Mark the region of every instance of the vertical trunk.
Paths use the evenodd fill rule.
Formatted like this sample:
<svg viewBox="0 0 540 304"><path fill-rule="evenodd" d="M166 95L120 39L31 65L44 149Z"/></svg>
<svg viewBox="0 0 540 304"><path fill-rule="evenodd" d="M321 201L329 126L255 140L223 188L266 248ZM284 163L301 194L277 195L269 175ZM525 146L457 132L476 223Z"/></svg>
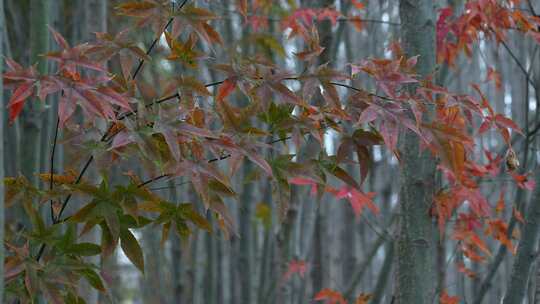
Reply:
<svg viewBox="0 0 540 304"><path fill-rule="evenodd" d="M431 205L435 186L435 162L428 151L420 152L419 142L416 136L409 132L401 135L399 146L402 157L400 180L401 184L400 195L401 213L400 230L398 242L397 300L399 304L411 303L424 304L431 303L434 295L433 254L434 250L433 237L433 226L428 211ZM435 67L435 19L433 1L425 0L401 0L399 8L402 26L401 31L402 43L407 56L420 55L416 70L420 75L425 76L432 73ZM430 119L432 115L428 114L426 119Z"/></svg>
<svg viewBox="0 0 540 304"><path fill-rule="evenodd" d="M45 102L47 105L42 113L40 141L40 147L41 147L39 164L41 172L51 172L51 163L50 159L53 145L53 137L56 127L58 103L58 97L54 96L49 96ZM48 24L56 30L62 32L59 22L61 12L60 7L60 1L51 1L49 9ZM49 208L43 208L42 212L46 220L51 221L51 218L49 214ZM46 63L49 69L55 68L56 63L50 61ZM58 167L54 163L54 173L59 172ZM56 154L59 147L57 145L55 153Z"/></svg>
<svg viewBox="0 0 540 304"><path fill-rule="evenodd" d="M92 40L93 38L91 33L98 32L103 32L107 30L106 24L107 16L107 0L87 0L83 2L80 2L81 7L81 11L84 15L83 21L78 26L81 31L81 40ZM87 285L83 288L85 297L88 303L99 303L100 295L96 290ZM114 265L114 256L109 257L107 260L100 260L100 256L97 256L86 259L91 263L105 267L109 264ZM84 236L86 240L90 242L99 244L100 240L100 232L98 229L94 229ZM98 173L93 166L89 171L88 176L89 179L100 183L101 179ZM49 119L45 118L44 121L53 122L53 117L49 115ZM44 126L45 131L48 126Z"/></svg>
<svg viewBox="0 0 540 304"><path fill-rule="evenodd" d="M537 258L536 274L536 280L534 288L535 288L534 297L534 302L531 303L534 304L540 304L540 263L538 260L538 256Z"/></svg>
<svg viewBox="0 0 540 304"><path fill-rule="evenodd" d="M206 279L204 283L205 287L205 303L212 304L217 304L218 295L217 292L218 288L217 283L218 283L217 278L218 273L217 268L217 250L216 237L212 234L204 232L204 235L206 239L207 262L206 265ZM212 215L209 213L206 219L211 223L213 223ZM216 225L212 225L215 227Z"/></svg>
<svg viewBox="0 0 540 304"><path fill-rule="evenodd" d="M164 292L169 286L164 273L164 265L165 257L164 253L161 249L160 243L159 232L155 227L149 225L142 230L142 240L141 238L144 253L145 269L144 276L141 276L140 285L143 303L166 303L166 293Z"/></svg>
<svg viewBox="0 0 540 304"><path fill-rule="evenodd" d="M85 14L85 19L87 23L87 30L85 33L88 39L93 40L94 38L93 36L95 32L103 32L107 31L107 14L108 0L86 0Z"/></svg>
<svg viewBox="0 0 540 304"><path fill-rule="evenodd" d="M264 238L262 248L262 252L260 260L259 281L258 288L257 303L265 303L265 298L267 295L268 287L271 277L272 247L273 234L272 233L272 225L267 226L269 227L264 226L264 232L263 230ZM265 187L264 194L261 201L268 205L272 199L270 187L269 185ZM271 205L268 207L271 208Z"/></svg>
<svg viewBox="0 0 540 304"><path fill-rule="evenodd" d="M15 176L20 174L20 161L19 157L14 157L20 155L20 124L18 119L13 124L13 125L4 129L3 137L3 143L5 148L3 161L4 161L5 176ZM2 35L2 55L10 58L14 58L11 49L11 44L9 38L9 33L7 27L5 26L6 20L6 10L9 14L8 4L4 10L0 11L2 22L2 31L0 35ZM4 122L7 122L8 111L3 111L3 118ZM6 216L9 221L10 213L8 212ZM8 96L4 97L8 99Z"/></svg>
<svg viewBox="0 0 540 304"><path fill-rule="evenodd" d="M386 255L382 266L379 272L379 276L376 284L372 299L369 303L374 304L385 303L382 302L387 285L390 277L395 249L395 245L394 242L388 242L385 253Z"/></svg>
<svg viewBox="0 0 540 304"><path fill-rule="evenodd" d="M24 176L33 183L37 183L36 174L39 170L39 162L41 153L40 144L40 140L43 106L41 102L37 100L32 101L27 103L21 115L22 121L22 154L21 169ZM30 60L31 64L38 63L38 71L42 73L47 73L47 63L40 55L46 53L49 47L49 33L47 28L49 13L49 0L30 0L30 18L31 22L30 27Z"/></svg>
<svg viewBox="0 0 540 304"><path fill-rule="evenodd" d="M242 192L239 203L240 207L239 213L240 227L240 238L239 267L241 267L240 276L240 282L242 287L241 291L242 303L253 303L252 290L252 285L254 281L253 272L254 270L252 266L252 242L253 236L252 232L251 213L253 203L252 192L254 185L253 183L243 184ZM250 162L244 162L244 177L248 176L253 167Z"/></svg>
<svg viewBox="0 0 540 304"><path fill-rule="evenodd" d="M0 146L0 244L4 244L4 174L4 145L2 144ZM2 302L4 294L4 246L0 246L0 302ZM3 0L0 0L0 51L0 56L4 57L3 44L3 36L1 33L4 33L4 15ZM4 143L3 142L4 130L4 116L0 113L0 143ZM2 83L0 83L0 107L4 109L3 87ZM0 62L0 74L3 73L3 62Z"/></svg>
<svg viewBox="0 0 540 304"><path fill-rule="evenodd" d="M322 200L317 200L318 209L316 215L314 231L314 243L313 252L314 256L313 261L312 281L313 285L313 290L315 293L320 291L326 286L327 280L324 279L328 272L328 266L325 260L323 255L324 251L324 240L326 221L325 216L322 210Z"/></svg>
<svg viewBox="0 0 540 304"><path fill-rule="evenodd" d="M171 285L172 289L171 294L171 299L170 303L181 303L184 294L183 289L182 273L184 269L183 264L182 254L180 244L181 239L174 234L174 236L172 236L170 249L171 255L170 265L171 273ZM181 201L179 197L177 189L175 185L175 181L174 179L168 182L168 186L170 187L169 200L174 203L177 203Z"/></svg>
<svg viewBox="0 0 540 304"><path fill-rule="evenodd" d="M436 289L439 293L445 288L446 266L446 239L445 235L440 235L439 231L434 231L434 237L436 240L436 257L437 277L437 281Z"/></svg>
<svg viewBox="0 0 540 304"><path fill-rule="evenodd" d="M322 201L318 200L316 214L314 232L314 252L313 265L314 265L312 274L313 286L313 291L317 292L328 285L330 272L330 262L328 259L328 246L326 246L328 230L328 215L327 208L328 204L322 204ZM325 48L318 59L319 64L330 62L334 59L331 53L332 39L332 26L329 20L320 22L318 29L321 46ZM334 0L320 0L319 6L324 8L334 6ZM316 143L315 139L310 137L308 141L308 148L311 143L310 142Z"/></svg>
<svg viewBox="0 0 540 304"><path fill-rule="evenodd" d="M503 304L521 304L526 292L531 267L534 261L536 254L536 247L538 240L538 236L540 232L540 187L536 187L534 195L526 213L526 223L524 224L523 231L517 250L512 272L508 285L506 294L503 301ZM536 169L536 179L537 183L540 182L540 170Z"/></svg>
<svg viewBox="0 0 540 304"><path fill-rule="evenodd" d="M357 286L359 286L362 279L366 273L368 269L370 264L372 263L375 258L376 254L379 249L385 242L385 236L381 235L375 242L370 250L366 255L363 262L355 268L357 272L353 274L351 279L344 293L344 297L351 300L354 298L354 292Z"/></svg>

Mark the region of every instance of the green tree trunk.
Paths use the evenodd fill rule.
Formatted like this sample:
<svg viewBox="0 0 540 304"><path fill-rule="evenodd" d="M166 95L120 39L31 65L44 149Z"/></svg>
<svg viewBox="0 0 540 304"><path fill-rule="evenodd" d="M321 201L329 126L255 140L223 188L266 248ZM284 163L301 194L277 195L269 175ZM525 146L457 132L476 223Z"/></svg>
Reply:
<svg viewBox="0 0 540 304"><path fill-rule="evenodd" d="M423 304L432 303L434 295L434 263L433 254L435 250L433 242L433 224L428 212L431 205L435 186L435 161L428 150L421 152L417 136L406 130L400 137L399 148L402 159L400 177L401 188L400 193L401 214L397 253L398 257L397 286L397 303L402 304L410 303ZM416 69L417 73L423 77L433 73L435 66L435 14L432 0L401 0L399 8L402 27L401 31L402 43L407 56L420 55ZM433 114L428 114L426 119L430 120Z"/></svg>

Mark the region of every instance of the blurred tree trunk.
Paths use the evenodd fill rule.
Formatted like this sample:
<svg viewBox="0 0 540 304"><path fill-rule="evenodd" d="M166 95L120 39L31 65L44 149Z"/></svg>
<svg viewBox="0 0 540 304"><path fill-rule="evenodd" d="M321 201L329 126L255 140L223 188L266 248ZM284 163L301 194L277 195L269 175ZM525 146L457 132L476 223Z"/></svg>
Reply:
<svg viewBox="0 0 540 304"><path fill-rule="evenodd" d="M355 269L356 272L352 274L351 278L345 289L344 293L344 297L352 301L355 296L354 292L355 292L357 286L359 286L362 279L365 275L368 269L370 264L372 264L375 259L377 253L381 246L385 245L385 236L380 235L367 253L362 263L358 265Z"/></svg>
<svg viewBox="0 0 540 304"><path fill-rule="evenodd" d="M252 266L252 242L253 238L252 227L252 207L255 202L252 195L254 184L252 183L243 183L239 204L240 237L239 266L241 268L240 275L240 285L242 286L241 293L242 303L253 303L252 289L253 291L252 285L255 280L254 274L254 270ZM244 179L250 174L253 167L249 161L244 162L243 175Z"/></svg>
<svg viewBox="0 0 540 304"><path fill-rule="evenodd" d="M166 303L167 296L167 292L169 285L164 269L165 268L164 261L166 260L164 252L160 245L160 234L156 227L149 225L143 229L141 238L143 251L144 251L145 271L144 276L141 277L140 284L142 295L143 303Z"/></svg>
<svg viewBox="0 0 540 304"><path fill-rule="evenodd" d="M315 293L328 286L329 283L330 267L328 256L327 236L328 234L328 204L324 204L318 198L314 230L313 257L313 265L312 276L313 290ZM332 38L332 25L329 20L319 21L318 29L320 41L320 45L325 48L318 59L318 65L330 62L330 66L335 57L331 55ZM319 7L324 8L331 8L334 4L334 0L319 0ZM307 142L307 146L318 145L318 143L311 135ZM308 149L316 152L319 149Z"/></svg>
<svg viewBox="0 0 540 304"><path fill-rule="evenodd" d="M79 19L73 19L74 33L79 31L80 37L76 40L87 41L95 41L94 32L103 32L107 31L107 0L86 0L84 1L79 1L75 7L75 14L82 16L82 22L77 22ZM88 303L98 303L104 300L105 295L100 295L96 290L92 288L85 282L81 291L83 291L84 297ZM105 267L109 268L113 271L115 264L115 255L112 255L105 260L101 260L99 256L89 257L88 261L96 265L100 264ZM84 236L84 241L100 244L100 229L93 229ZM93 165L89 171L88 178L97 183L101 182L101 177ZM117 286L110 286L113 289Z"/></svg>
<svg viewBox="0 0 540 304"><path fill-rule="evenodd" d="M398 240L397 303L402 304L412 303L423 304L431 303L434 295L434 264L433 224L428 212L431 205L435 186L435 161L431 156L429 151L420 152L419 141L417 136L406 130L400 137L399 148L402 157L400 181L401 182L400 197L401 210L400 229ZM424 77L433 73L435 66L435 15L433 1L425 0L401 0L399 8L401 20L401 35L405 53L409 56L420 55L416 69L417 73ZM428 113L426 119L433 117L432 113Z"/></svg>
<svg viewBox="0 0 540 304"><path fill-rule="evenodd" d="M51 159L52 148L54 144L54 136L56 129L56 123L58 115L58 96L49 96L45 102L46 105L42 114L40 142L41 149L40 154L40 159L39 163L41 172L51 172ZM62 11L61 1L51 1L49 11L48 24L57 31L63 32L60 22L60 15ZM43 208L42 213L51 225L52 221L49 208ZM57 144L55 151L55 158L54 162L60 161L62 159L57 157L60 149L60 144ZM49 43L52 43L51 50L55 50L59 48L55 43L52 38L49 38ZM48 65L48 69L53 69L57 64L49 60L46 64ZM52 165L54 168L54 173L60 172L56 163ZM61 138L61 134L57 134L59 135L57 143Z"/></svg>
<svg viewBox="0 0 540 304"><path fill-rule="evenodd" d="M40 165L39 163L41 152L40 141L43 111L43 103L37 99L26 103L21 115L22 133L22 151L21 169L24 176L30 181L36 185L37 179L35 174L39 172ZM47 62L41 55L46 53L49 49L49 32L47 26L49 22L49 0L30 0L30 38L29 42L30 56L30 63L33 64L37 63L39 73L47 73Z"/></svg>
<svg viewBox="0 0 540 304"><path fill-rule="evenodd" d="M4 225L5 219L4 215L5 211L4 200L4 129L4 115L0 113L0 244L3 244L0 247L0 302L3 302L4 296L4 234L5 236ZM0 0L0 57L4 57L3 42L3 34L5 31L4 8L4 4L3 0ZM4 103L3 85L0 81L0 106L3 110L5 106ZM3 62L0 62L0 74L3 73Z"/></svg>
<svg viewBox="0 0 540 304"><path fill-rule="evenodd" d="M502 304L521 304L525 295L527 287L527 283L530 275L530 270L536 256L536 251L540 230L540 187L536 186L533 199L529 205L527 212L525 213L526 221L523 228L523 232L517 249L517 253L514 262L512 273L507 284L507 290ZM538 186L540 183L540 169L537 168L535 176Z"/></svg>
<svg viewBox="0 0 540 304"><path fill-rule="evenodd" d="M262 251L260 260L259 281L258 288L257 303L266 303L267 299L267 292L269 289L269 282L271 279L271 265L273 257L272 255L273 241L272 224L270 221L270 225L266 226L263 222L263 238ZM271 187L269 184L265 183L266 186L263 192L264 193L261 200L262 204L266 204L270 211L272 207L271 200L272 198Z"/></svg>
<svg viewBox="0 0 540 304"><path fill-rule="evenodd" d="M379 276L377 280L373 294L373 299L368 303L373 304L385 303L382 302L388 283L391 273L395 249L395 245L393 241L389 241L386 247L385 253L385 257L381 268L379 272Z"/></svg>
<svg viewBox="0 0 540 304"><path fill-rule="evenodd" d="M3 161L4 161L5 176L16 176L20 174L20 160L19 156L20 146L20 124L18 119L11 126L7 126L8 110L2 112L4 123L7 127L4 130L3 137L3 143L5 148ZM6 12L13 13L13 12L9 10L9 5L4 5L5 9L0 12L3 23L1 35L2 35L2 55L12 59L14 57L11 51L11 45L9 33L6 23ZM6 216L10 223L9 218L12 212L6 211L7 212ZM2 93L5 98L9 98L9 95L7 96ZM19 27L15 25L14 27Z"/></svg>
<svg viewBox="0 0 540 304"><path fill-rule="evenodd" d="M535 125L540 122L540 65L537 64L533 69L533 76L536 105L534 120ZM535 275L536 277L534 289L534 304L540 304L540 254L537 254L536 259L536 271ZM537 149L540 144L538 140L534 140L532 146ZM536 57L532 60L540 60L540 55L536 52ZM530 204L536 203L533 200ZM539 248L540 251L540 245Z"/></svg>
<svg viewBox="0 0 540 304"><path fill-rule="evenodd" d="M182 275L186 268L183 266L184 262L182 258L182 253L181 248L180 239L174 232L170 239L171 246L170 247L170 254L171 258L170 262L171 276L171 284L172 288L171 295L171 299L170 303L179 303L182 301L184 293L184 288L183 284ZM172 203L177 203L181 202L175 183L175 179L168 181L168 185L170 188L169 198Z"/></svg>
<svg viewBox="0 0 540 304"><path fill-rule="evenodd" d="M206 277L203 284L204 284L205 291L204 294L205 304L219 304L218 299L218 265L217 246L216 241L217 243L216 235L205 232L203 232L206 239L206 251L207 255L206 264ZM216 230L218 224L213 220L211 212L207 214L207 219ZM248 288L250 282L248 282L248 285L243 288Z"/></svg>

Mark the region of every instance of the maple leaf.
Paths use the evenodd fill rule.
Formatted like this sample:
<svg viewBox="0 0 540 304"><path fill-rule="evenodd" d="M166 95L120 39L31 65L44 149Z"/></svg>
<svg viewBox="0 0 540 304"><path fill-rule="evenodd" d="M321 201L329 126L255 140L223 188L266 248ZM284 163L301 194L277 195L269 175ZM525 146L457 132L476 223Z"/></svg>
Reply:
<svg viewBox="0 0 540 304"><path fill-rule="evenodd" d="M260 16L252 15L247 17L246 26L251 26L252 30L256 32L260 30L264 30L268 29L269 25L267 16Z"/></svg>
<svg viewBox="0 0 540 304"><path fill-rule="evenodd" d="M478 274L473 271L465 267L466 266L462 263L464 262L458 262L457 265L458 271L464 274L468 277L473 279L476 278L477 278Z"/></svg>
<svg viewBox="0 0 540 304"><path fill-rule="evenodd" d="M502 87L502 79L500 73L493 68L492 67L488 67L487 75L485 81L486 82L493 81L497 90L500 90Z"/></svg>
<svg viewBox="0 0 540 304"><path fill-rule="evenodd" d="M363 30L364 26L363 24L363 20L358 16L350 16L348 19L352 24L354 26L355 30L359 32Z"/></svg>
<svg viewBox="0 0 540 304"><path fill-rule="evenodd" d="M513 177L517 184L520 188L532 191L535 188L536 184L535 180L528 177L531 175L530 173L521 175L516 173L510 172L510 175Z"/></svg>
<svg viewBox="0 0 540 304"><path fill-rule="evenodd" d="M163 29L171 13L170 4L170 0L143 0L141 1L135 1L125 2L115 7L117 14L137 18L138 20L136 24L139 28L150 24L155 33L160 33Z"/></svg>
<svg viewBox="0 0 540 304"><path fill-rule="evenodd" d="M56 51L45 54L47 58L58 62L60 70L64 70L71 74L77 74L76 67L81 67L102 72L106 72L105 68L88 57L88 53L92 50L93 46L87 43L77 45L71 48L63 36L51 27L48 28L60 48L60 51Z"/></svg>
<svg viewBox="0 0 540 304"><path fill-rule="evenodd" d="M310 31L305 31L304 36L307 45L307 49L299 52L292 53L299 59L305 61L310 61L314 59L322 53L326 49L320 45L319 35L316 27L312 26Z"/></svg>
<svg viewBox="0 0 540 304"><path fill-rule="evenodd" d="M459 297L455 296L451 296L447 294L448 293L444 290L441 294L440 297L439 302L440 300L440 304L459 304Z"/></svg>
<svg viewBox="0 0 540 304"><path fill-rule="evenodd" d="M118 92L113 88L106 85L110 78L105 76L91 77L81 78L78 73L70 74L66 69L59 75L44 77L40 83L42 88L47 88L45 93L49 94L55 92L62 91L59 103L59 118L62 127L75 111L75 105L79 104L88 116L93 117L102 117L113 120L117 118L113 104L127 111L131 111L130 99L123 94Z"/></svg>
<svg viewBox="0 0 540 304"><path fill-rule="evenodd" d="M411 70L415 62L414 60L410 61L405 60L405 67L402 60L403 58L394 60L388 59L374 59L364 60L357 64L351 64L353 75L360 71L365 72L375 80L378 87L388 96L392 98L397 98L396 93L400 86L418 82L417 77ZM412 66L406 66L407 64Z"/></svg>
<svg viewBox="0 0 540 304"><path fill-rule="evenodd" d="M472 211L476 214L481 217L488 215L489 213L490 206L487 200L478 188L471 188L463 186L459 186L454 189L453 194L461 200L463 201L466 200L468 201Z"/></svg>
<svg viewBox="0 0 540 304"><path fill-rule="evenodd" d="M503 138L505 142L509 145L511 145L510 134L509 130L513 130L522 135L524 135L518 125L512 120L508 118L501 114L494 114L492 109L489 108L490 115L486 116L484 121L481 125L478 131L480 135L485 132L494 125L496 126Z"/></svg>
<svg viewBox="0 0 540 304"><path fill-rule="evenodd" d="M365 4L357 0L351 0L351 2L354 6L355 8L359 10L363 10L365 8Z"/></svg>
<svg viewBox="0 0 540 304"><path fill-rule="evenodd" d="M306 261L300 260L292 260L288 265L287 270L283 277L284 281L288 281L292 276L292 275L297 274L303 279L307 270L307 265Z"/></svg>
<svg viewBox="0 0 540 304"><path fill-rule="evenodd" d="M151 57L144 52L137 44L136 42L131 40L127 37L130 30L129 28L119 32L114 36L108 33L100 32L95 33L97 40L97 42L92 45L86 53L94 55L97 57L97 61L105 61L118 54L122 54L125 52L132 54L142 60L150 61Z"/></svg>
<svg viewBox="0 0 540 304"><path fill-rule="evenodd" d="M207 22L218 18L215 14L208 10L190 5L179 11L172 13L176 17L173 26L173 35L176 36L178 31L185 26L192 29L192 31L208 44L211 49L213 43L221 44L223 43L219 33L212 27Z"/></svg>
<svg viewBox="0 0 540 304"><path fill-rule="evenodd" d="M236 2L240 13L244 18L245 20L248 16L247 17L248 12L248 1L246 0L237 0Z"/></svg>
<svg viewBox="0 0 540 304"><path fill-rule="evenodd" d="M356 299L354 303L355 304L368 304L371 299L372 299L373 295L371 294L361 293Z"/></svg>
<svg viewBox="0 0 540 304"><path fill-rule="evenodd" d="M237 81L235 77L229 77L219 86L218 91L216 97L216 101L220 102L221 101L222 101L229 95L233 92L236 87L236 83Z"/></svg>
<svg viewBox="0 0 540 304"><path fill-rule="evenodd" d="M335 290L329 288L325 288L317 293L314 297L315 302L316 301L325 301L326 304L346 304L347 302L341 293Z"/></svg>
<svg viewBox="0 0 540 304"><path fill-rule="evenodd" d="M497 220L492 220L488 221L488 227L485 232L486 235L491 235L492 237L500 242L508 248L511 253L516 254L516 249L513 245L511 241L507 236L508 229L508 225L503 221L499 219L495 219Z"/></svg>
<svg viewBox="0 0 540 304"><path fill-rule="evenodd" d="M356 217L359 217L365 207L369 208L374 214L379 214L379 208L373 203L372 198L377 194L373 192L364 193L356 189L344 186L337 192L336 197L340 199L344 198L348 199L354 212Z"/></svg>
<svg viewBox="0 0 540 304"><path fill-rule="evenodd" d="M445 225L448 220L452 217L453 212L457 207L457 202L454 198L450 191L441 191L435 195L434 200L434 204L431 213L437 217L438 225L441 236L445 231Z"/></svg>
<svg viewBox="0 0 540 304"><path fill-rule="evenodd" d="M504 197L505 193L505 191L504 187L503 187L500 192L498 201L497 202L495 210L496 214L500 214L504 211L505 203Z"/></svg>
<svg viewBox="0 0 540 304"><path fill-rule="evenodd" d="M318 186L317 182L314 181L310 179L306 178L298 177L294 177L296 178L291 178L289 181L289 183L297 185L307 185L311 186L310 194L314 197L317 193L317 186Z"/></svg>
<svg viewBox="0 0 540 304"><path fill-rule="evenodd" d="M35 66L28 67L26 69L14 61L6 58L6 63L8 70L3 75L3 83L6 88L13 88L13 92L8 103L7 107L9 110L8 119L11 124L21 112L24 106L25 101L35 93L36 89L35 84L40 80Z"/></svg>
<svg viewBox="0 0 540 304"><path fill-rule="evenodd" d="M190 34L185 42L173 38L172 35L165 31L166 40L171 50L171 54L167 58L167 60L175 61L179 61L188 67L193 68L197 68L197 60L201 59L202 55L198 52L194 50L197 40L196 35Z"/></svg>
<svg viewBox="0 0 540 304"><path fill-rule="evenodd" d="M519 210L514 207L513 206L512 213L513 217L515 217L520 223L525 224L525 219L524 219L522 214Z"/></svg>
<svg viewBox="0 0 540 304"><path fill-rule="evenodd" d="M318 16L318 20L321 21L325 19L329 19L334 27L337 23L338 18L341 17L341 13L334 8L330 8L326 7L328 8L323 8L319 10L317 14Z"/></svg>
<svg viewBox="0 0 540 304"><path fill-rule="evenodd" d="M462 226L458 226L452 235L455 240L461 241L461 249L464 255L473 261L481 262L486 258L476 253L478 249L479 250L488 256L491 256L491 253L486 244L475 232L466 228Z"/></svg>

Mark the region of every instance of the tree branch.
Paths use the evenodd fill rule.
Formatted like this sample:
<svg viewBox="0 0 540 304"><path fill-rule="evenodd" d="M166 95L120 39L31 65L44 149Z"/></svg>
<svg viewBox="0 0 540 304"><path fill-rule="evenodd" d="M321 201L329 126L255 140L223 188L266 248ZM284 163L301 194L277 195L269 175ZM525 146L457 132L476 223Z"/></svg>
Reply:
<svg viewBox="0 0 540 304"><path fill-rule="evenodd" d="M172 22L174 18L170 18L166 25L163 29L161 33L156 37L149 48L147 49L146 54L149 55L152 51L163 33L165 32ZM95 157L90 156L78 176L76 180L75 184L78 184L82 179ZM58 215L53 223L57 223L61 221L61 217L70 200L73 195L69 194L64 201ZM145 59L141 59L138 66L133 74L132 79L135 79L138 74L142 69L142 67ZM43 254L46 247L45 242L41 246L36 259L38 261L40 260ZM102 137L100 141L104 141L108 137L108 133L113 129L114 124L111 124L108 129ZM188 0L184 0L182 4L179 6L178 10L181 10Z"/></svg>
<svg viewBox="0 0 540 304"><path fill-rule="evenodd" d="M57 144L58 133L59 129L59 125L60 121L59 116L57 119L54 136L52 149L50 159L50 175L49 190L53 191L54 182L53 184L54 170L54 164L55 152ZM56 222L56 218L54 214L53 205L53 201L51 198L50 203L50 211L51 219L53 224Z"/></svg>

